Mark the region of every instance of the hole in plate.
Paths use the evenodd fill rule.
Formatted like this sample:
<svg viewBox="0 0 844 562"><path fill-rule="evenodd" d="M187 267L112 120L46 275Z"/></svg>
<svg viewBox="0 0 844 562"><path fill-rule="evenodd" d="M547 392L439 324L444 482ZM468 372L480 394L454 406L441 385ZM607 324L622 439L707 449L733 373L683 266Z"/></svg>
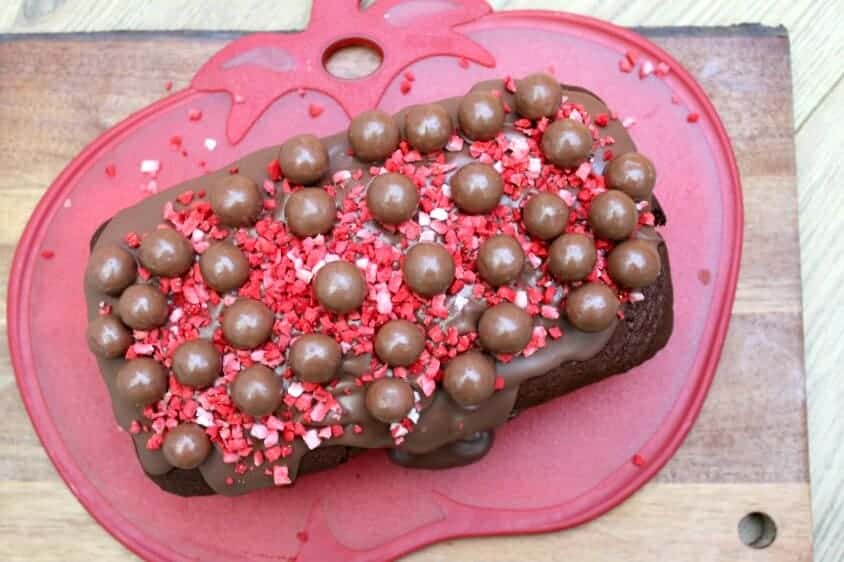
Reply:
<svg viewBox="0 0 844 562"><path fill-rule="evenodd" d="M356 79L371 75L380 67L383 59L383 50L374 42L368 39L359 37L352 37L337 41L328 47L324 53L322 59L323 65L329 74L342 79Z"/></svg>
<svg viewBox="0 0 844 562"><path fill-rule="evenodd" d="M775 541L777 534L777 526L773 519L768 514L761 512L753 512L746 515L739 521L738 528L739 537L743 544L751 548L758 549L763 549L768 547Z"/></svg>

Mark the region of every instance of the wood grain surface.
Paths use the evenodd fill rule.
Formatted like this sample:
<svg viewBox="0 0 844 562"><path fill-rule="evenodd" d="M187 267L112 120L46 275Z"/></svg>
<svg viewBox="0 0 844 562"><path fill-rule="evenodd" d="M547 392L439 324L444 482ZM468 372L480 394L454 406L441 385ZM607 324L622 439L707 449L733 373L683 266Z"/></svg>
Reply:
<svg viewBox="0 0 844 562"><path fill-rule="evenodd" d="M718 376L699 420L680 452L650 485L609 515L574 531L533 536L453 541L427 549L409 558L423 560L481 559L580 560L751 560L802 561L811 559L811 532L806 441L799 264L788 42L783 32L735 29L682 35L658 30L647 32L696 74L719 110L733 139L744 185L747 224L744 258L735 309ZM0 123L0 164L6 173L0 176L0 269L8 270L12 249L38 197L62 167L90 140L133 110L161 97L165 80L172 80L177 88L185 84L195 68L221 45L220 37L124 35L97 39L73 37L20 39L0 44ZM0 349L0 406L6 413L0 433L0 559L118 559L129 555L85 514L56 476L28 423L12 380L6 348ZM777 522L779 533L772 547L762 550L749 549L738 540L738 520L751 511L765 511ZM5 285L0 296L5 307Z"/></svg>

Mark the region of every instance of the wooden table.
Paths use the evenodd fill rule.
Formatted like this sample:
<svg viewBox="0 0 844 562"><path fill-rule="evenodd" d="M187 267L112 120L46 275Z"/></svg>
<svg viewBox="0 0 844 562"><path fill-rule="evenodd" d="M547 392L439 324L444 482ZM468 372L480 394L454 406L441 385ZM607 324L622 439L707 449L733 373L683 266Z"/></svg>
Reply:
<svg viewBox="0 0 844 562"><path fill-rule="evenodd" d="M810 427L817 560L844 560L844 513L836 492L844 478L844 454L837 452L844 438L844 388L837 365L844 359L838 337L844 327L844 293L836 286L841 271L827 265L827 252L840 256L842 223L831 219L844 213L844 192L826 182L841 175L838 151L844 142L841 129L829 126L844 117L844 87L841 80L844 61L840 56L844 40L836 28L844 10L838 2L787 3L761 14L722 0L701 4L690 1L654 8L617 2L495 2L496 8L550 7L588 13L626 25L709 24L743 21L785 22L791 31L794 84L794 122L798 156L803 279L806 326L806 359L809 377ZM671 481L672 465L684 462L681 454L655 483L638 494L635 499L577 533L553 533L541 536L447 543L425 552L420 558L437 559L476 557L505 560L520 556L535 559L559 559L567 552L585 552L597 540L618 550L595 552L595 559L649 560L666 552L656 543L650 553L632 549L640 541L642 525L634 522L660 514L651 527L660 526L665 540L678 545L673 560L697 559L715 540L738 546L735 515L757 507L787 513L805 508L806 485L769 483L762 496L735 483L707 483L704 470L697 483ZM126 552L93 523L56 476L24 416L14 384L5 348L0 351L0 405L7 414L0 448L0 558L116 559ZM146 9L126 11L117 3L76 0L48 9L56 2L7 2L0 10L0 30L21 31L132 28L296 28L306 23L304 2L281 11L272 0L251 2L249 10L210 9L198 0L176 10L164 2L149 2ZM30 159L20 173L0 176L0 274L5 278L16 241L28 215L41 193L70 157L97 133L159 94L147 92L132 96L106 95L102 104L87 107L83 99L57 113L76 126L73 136L63 136L50 126L31 144L16 148ZM757 307L770 305L755 297L755 287L743 280L737 302L737 312L752 313ZM685 522L711 493L723 498L723 512L694 513L703 523L694 529ZM150 80L187 80L194 67L186 68L174 59ZM783 288L776 306L799 314L799 290L796 286ZM718 559L764 559L764 553L743 548L720 552ZM786 526L778 541L797 547L808 530ZM695 444L718 436L691 434L691 461L706 463L694 456ZM764 166L752 172L763 180L768 171ZM5 307L5 287L0 288L0 307ZM5 311L1 310L0 330L5 330ZM274 21L260 15L278 12ZM787 468L798 474L805 466ZM89 117L79 123L79 111Z"/></svg>

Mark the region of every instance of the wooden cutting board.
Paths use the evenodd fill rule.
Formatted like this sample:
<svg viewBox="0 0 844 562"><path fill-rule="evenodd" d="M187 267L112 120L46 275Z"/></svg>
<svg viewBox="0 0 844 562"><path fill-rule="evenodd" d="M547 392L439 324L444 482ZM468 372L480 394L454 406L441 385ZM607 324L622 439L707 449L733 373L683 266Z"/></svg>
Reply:
<svg viewBox="0 0 844 562"><path fill-rule="evenodd" d="M788 38L785 29L742 26L730 28L672 28L639 30L674 55L697 77L717 108L732 139L742 177L746 218L743 260L735 306L719 370L702 413L682 448L653 482L608 515L574 530L539 535L449 541L412 554L412 560L606 560L807 561L811 559L811 523L808 473L796 189ZM122 33L81 35L9 36L0 39L0 254L0 275L7 276L14 246L38 198L68 161L106 128L165 94L165 83L171 80L176 90L186 85L196 69L234 35L201 33ZM114 559L131 556L86 514L56 475L31 427L16 391L7 348L1 347L0 356L0 494L0 559ZM754 511L769 515L776 527L776 539L768 548L756 549L742 544L739 521ZM757 515L741 525L745 542L769 531ZM0 287L0 306L5 306L6 286ZM701 282L708 282L708 272L700 271ZM5 337L5 313L0 328Z"/></svg>

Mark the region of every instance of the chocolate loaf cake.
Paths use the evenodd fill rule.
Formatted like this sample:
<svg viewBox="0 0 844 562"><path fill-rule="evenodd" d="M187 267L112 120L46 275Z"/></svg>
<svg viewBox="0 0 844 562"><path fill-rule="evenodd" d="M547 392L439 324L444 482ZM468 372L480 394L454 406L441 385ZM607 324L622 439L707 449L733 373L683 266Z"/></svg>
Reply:
<svg viewBox="0 0 844 562"><path fill-rule="evenodd" d="M347 131L325 139L302 134L247 156L221 170L165 190L114 216L94 233L85 280L89 322L87 340L111 394L117 422L132 435L142 469L164 490L186 496L219 493L233 496L269 486L291 484L298 475L329 468L366 449L386 449L392 461L408 467L445 468L479 460L493 444L492 431L520 411L641 364L665 345L672 330L672 289L667 249L657 230L667 219L653 194L656 172L603 102L592 93L536 73L521 80L483 81L462 97L411 107L393 116L374 110L354 117Z"/></svg>

